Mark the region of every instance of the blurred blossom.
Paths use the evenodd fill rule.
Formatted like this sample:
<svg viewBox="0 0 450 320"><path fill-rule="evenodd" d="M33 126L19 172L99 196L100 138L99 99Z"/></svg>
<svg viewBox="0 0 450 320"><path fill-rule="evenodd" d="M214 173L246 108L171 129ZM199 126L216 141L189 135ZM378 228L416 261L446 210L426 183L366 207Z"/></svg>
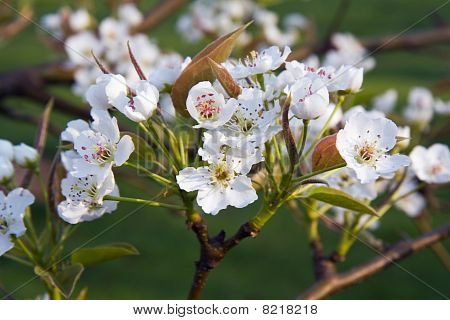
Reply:
<svg viewBox="0 0 450 320"><path fill-rule="evenodd" d="M450 181L450 152L447 145L436 143L427 149L422 146L417 146L411 151L410 156L412 163L412 168L419 179L428 183L446 183Z"/></svg>
<svg viewBox="0 0 450 320"><path fill-rule="evenodd" d="M362 67L366 72L374 68L375 64L374 58L367 56L368 52L351 33L334 33L331 39L331 42L334 48L328 51L325 55L323 63L324 66L331 66L338 68L344 65L354 65L358 67Z"/></svg>
<svg viewBox="0 0 450 320"><path fill-rule="evenodd" d="M400 199L395 202L395 206L405 212L409 217L414 218L418 216L426 206L426 202L423 196L418 192L414 192L407 196ZM418 188L418 183L414 175L411 170L408 170L405 178L401 185L397 191L399 196L405 195Z"/></svg>
<svg viewBox="0 0 450 320"><path fill-rule="evenodd" d="M35 168L39 159L39 155L36 149L27 145L23 143L20 144L14 147L14 161L20 166L30 168Z"/></svg>
<svg viewBox="0 0 450 320"><path fill-rule="evenodd" d="M374 97L372 102L373 108L377 110L385 113L389 113L393 111L397 102L398 96L398 92L394 89L389 89L382 94L375 97Z"/></svg>
<svg viewBox="0 0 450 320"><path fill-rule="evenodd" d="M425 88L421 87L415 87L410 90L408 97L408 104L404 110L403 113L406 119L410 121L419 123L423 126L426 126L431 120L433 116L434 110L434 100L431 91Z"/></svg>

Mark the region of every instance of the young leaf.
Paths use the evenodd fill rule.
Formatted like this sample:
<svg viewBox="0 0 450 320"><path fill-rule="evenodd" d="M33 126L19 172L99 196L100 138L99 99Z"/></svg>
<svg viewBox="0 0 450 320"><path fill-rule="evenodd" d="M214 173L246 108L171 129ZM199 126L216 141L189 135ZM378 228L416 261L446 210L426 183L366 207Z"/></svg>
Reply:
<svg viewBox="0 0 450 320"><path fill-rule="evenodd" d="M375 209L361 201L340 190L334 189L329 187L321 186L311 190L304 198L310 198L328 203L329 204L333 205L354 211L363 213L367 213L371 215L377 216L377 213Z"/></svg>
<svg viewBox="0 0 450 320"><path fill-rule="evenodd" d="M332 134L334 135L327 136L321 139L316 146L312 154L312 159L313 171L317 171L345 163L344 159L340 155L336 147L336 134Z"/></svg>
<svg viewBox="0 0 450 320"><path fill-rule="evenodd" d="M73 263L80 263L86 266L97 264L108 261L120 258L121 257L135 255L139 255L138 250L133 246L129 244L125 243L115 243L89 248L83 248L77 251L72 255L71 259Z"/></svg>
<svg viewBox="0 0 450 320"><path fill-rule="evenodd" d="M236 40L240 35L248 26L251 22L226 35L221 37L214 41L197 54L179 76L175 82L172 89L171 95L173 103L178 112L186 115L186 109L185 105L189 90L197 83L201 81L213 81L215 78L214 74L209 65L208 58L218 63L224 62L229 56Z"/></svg>
<svg viewBox="0 0 450 320"><path fill-rule="evenodd" d="M74 290L75 286L84 270L83 264L77 263L66 267L60 271L55 274L49 271L43 269L38 266L36 266L34 270L37 275L41 277L41 279L51 286L56 288L65 298L69 298L72 294Z"/></svg>
<svg viewBox="0 0 450 320"><path fill-rule="evenodd" d="M228 71L222 66L210 58L208 57L207 59L213 73L222 86L230 97L236 98L241 94L242 90L241 88L236 82Z"/></svg>

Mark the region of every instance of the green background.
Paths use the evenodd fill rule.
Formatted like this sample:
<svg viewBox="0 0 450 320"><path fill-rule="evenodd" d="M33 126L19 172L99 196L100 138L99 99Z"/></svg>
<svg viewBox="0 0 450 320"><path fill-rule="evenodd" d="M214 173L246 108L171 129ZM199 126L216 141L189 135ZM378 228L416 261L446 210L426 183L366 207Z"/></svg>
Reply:
<svg viewBox="0 0 450 320"><path fill-rule="evenodd" d="M83 223L70 243L71 248L123 241L131 243L139 249L140 256L130 257L88 268L82 276L78 289L89 286L88 297L92 299L182 299L186 297L191 282L195 260L198 256L198 245L193 233L187 230L181 217L163 210L145 208L133 213L136 205L120 204L119 210L93 222ZM283 208L267 225L256 240L247 240L231 252L211 275L204 293L204 298L217 299L289 299L295 297L313 282L310 254L301 217L295 217ZM450 297L450 275L436 258L431 250L424 250L357 285L335 295L333 299L443 299L432 287ZM408 50L376 54L377 67L366 75L363 90L359 99L364 100L391 87L398 88L402 104L410 87L419 85L430 87L449 75L449 45L439 45L432 49ZM359 36L373 36L400 33L444 2L443 0L380 0L376 1L360 0L353 3L339 30L350 31ZM0 49L0 70L6 70L53 60L59 57L44 45L35 27L31 26L23 33L2 45ZM45 291L39 280L28 281L34 277L33 271L0 257L0 280L10 292L16 289L15 298L33 298ZM323 0L273 2L269 7L280 14L300 12L316 21L319 34L324 33L339 1ZM392 211L382 220L381 227L374 233L388 243L418 234L413 222L401 212ZM175 15L151 33L161 47L177 50L186 55L194 55L203 45L194 45L183 42L174 30ZM224 228L230 233L256 212L259 204L253 204L245 209L225 211L214 217L205 217L213 234ZM0 137L16 142L32 143L35 130L33 126L0 116ZM340 271L376 255L375 251L358 242L344 263L339 266ZM124 196L138 195L143 198L151 198L159 191L154 185L146 186L143 192L119 177L119 185ZM62 4L75 4L71 1L58 1L40 0L35 2L38 11L36 16L55 11ZM11 106L37 114L42 108L18 99L9 99ZM330 250L339 238L326 230L322 230L326 247ZM449 214L442 212L433 212L433 226L449 221ZM429 17L408 31L414 31L432 27L435 20ZM96 1L96 17L107 16L106 1ZM54 113L52 120L56 126L63 128L68 118ZM56 139L50 138L45 154L52 155L56 149ZM439 11L439 16L450 22L450 4ZM54 91L77 101L66 89L55 87ZM149 8L153 1L141 1L143 10ZM33 211L38 216L43 208L36 205ZM441 192L442 197L448 197L448 193ZM447 249L450 243L445 241Z"/></svg>

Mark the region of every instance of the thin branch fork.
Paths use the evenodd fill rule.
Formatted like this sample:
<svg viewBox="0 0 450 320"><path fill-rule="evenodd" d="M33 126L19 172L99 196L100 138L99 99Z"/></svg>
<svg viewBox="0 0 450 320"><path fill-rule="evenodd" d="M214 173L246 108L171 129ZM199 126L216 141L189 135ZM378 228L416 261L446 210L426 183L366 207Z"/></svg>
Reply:
<svg viewBox="0 0 450 320"><path fill-rule="evenodd" d="M225 239L225 231L221 230L217 236L210 237L206 223L201 218L200 221L191 224L191 228L195 234L200 244L200 258L195 264L195 272L188 299L200 299L204 287L210 271L214 269L231 249L238 245L243 239L250 237L256 237L259 231L253 229L248 222L242 225L234 235L228 239Z"/></svg>
<svg viewBox="0 0 450 320"><path fill-rule="evenodd" d="M323 299L336 292L344 288L359 282L372 275L418 251L434 244L446 238L450 235L450 224L447 224L422 235L415 239L401 241L387 250L381 255L376 257L361 265L353 268L346 272L342 273L337 273L326 276L317 282L298 297L298 299L313 299L311 300Z"/></svg>

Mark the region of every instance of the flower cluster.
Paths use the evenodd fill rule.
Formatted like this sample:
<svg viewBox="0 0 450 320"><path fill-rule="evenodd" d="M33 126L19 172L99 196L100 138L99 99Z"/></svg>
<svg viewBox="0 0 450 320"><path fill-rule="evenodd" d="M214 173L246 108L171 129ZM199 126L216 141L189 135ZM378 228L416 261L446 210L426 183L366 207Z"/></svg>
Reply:
<svg viewBox="0 0 450 320"><path fill-rule="evenodd" d="M181 16L177 23L177 29L187 41L195 42L200 40L205 37L210 36L215 37L230 32L253 19L256 26L262 35L264 45L275 45L280 46L293 45L299 41L302 31L308 27L309 22L303 15L296 13L289 14L283 18L283 28L279 28L279 18L276 13L266 9L254 1L248 0L196 0L190 7L189 12ZM248 45L252 40L252 36L249 32L245 32L238 41L240 45Z"/></svg>
<svg viewBox="0 0 450 320"><path fill-rule="evenodd" d="M14 247L14 243L11 236L20 237L25 233L26 229L23 220L26 208L34 202L34 197L28 189L20 188L15 188L16 183L14 177L14 164L27 169L34 171L38 168L39 155L37 150L23 143L15 146L8 140L0 139L0 186L9 191L6 195L3 191L0 191L0 256Z"/></svg>
<svg viewBox="0 0 450 320"><path fill-rule="evenodd" d="M8 140L0 139L0 185L9 185L12 180L14 176L14 168L13 163L25 168L34 169L36 168L39 157L37 150L23 143L15 146Z"/></svg>
<svg viewBox="0 0 450 320"><path fill-rule="evenodd" d="M73 89L76 94L84 96L90 85L94 83L101 74L92 57L92 53L107 64L113 72L120 74L130 83L138 85L139 78L135 71L128 52L127 43L129 44L144 73L150 74L162 81L161 77L172 79L176 69L180 67L183 61L180 55L176 53L163 53L156 43L148 38L144 33L133 33L132 28L139 24L143 18L142 14L134 4L129 3L118 6L117 17L108 17L99 22L97 26L93 17L83 8L73 12L66 7L57 13L43 16L43 25L54 34L64 36L65 49L70 62L75 68L74 78L75 82Z"/></svg>

